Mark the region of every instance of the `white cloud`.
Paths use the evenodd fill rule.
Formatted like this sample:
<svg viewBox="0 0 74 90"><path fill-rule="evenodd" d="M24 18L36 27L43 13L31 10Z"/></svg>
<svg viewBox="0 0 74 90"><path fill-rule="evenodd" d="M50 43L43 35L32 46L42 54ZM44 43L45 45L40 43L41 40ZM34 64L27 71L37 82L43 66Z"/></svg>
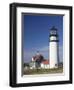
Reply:
<svg viewBox="0 0 74 90"><path fill-rule="evenodd" d="M44 52L49 50L49 46L45 46L43 47L42 47L38 50Z"/></svg>
<svg viewBox="0 0 74 90"><path fill-rule="evenodd" d="M36 56L36 52L39 51L41 55L42 54L45 58L48 58L48 46L43 46L45 47L37 48L32 48L31 50L27 50L29 51L24 50L23 55L24 62L26 61L28 61L26 62L31 61L31 59L35 54Z"/></svg>

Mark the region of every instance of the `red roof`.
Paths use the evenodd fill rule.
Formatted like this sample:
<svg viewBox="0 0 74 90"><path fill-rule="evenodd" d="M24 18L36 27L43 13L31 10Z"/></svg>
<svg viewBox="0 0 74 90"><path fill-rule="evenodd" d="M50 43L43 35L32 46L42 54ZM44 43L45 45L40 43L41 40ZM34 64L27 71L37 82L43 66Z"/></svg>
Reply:
<svg viewBox="0 0 74 90"><path fill-rule="evenodd" d="M49 61L47 60L42 61L43 64L49 64Z"/></svg>

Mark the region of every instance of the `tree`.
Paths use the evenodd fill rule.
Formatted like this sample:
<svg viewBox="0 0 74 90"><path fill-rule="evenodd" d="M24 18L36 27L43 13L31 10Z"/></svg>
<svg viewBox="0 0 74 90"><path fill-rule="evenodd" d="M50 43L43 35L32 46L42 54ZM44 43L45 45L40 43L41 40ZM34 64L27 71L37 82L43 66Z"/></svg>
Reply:
<svg viewBox="0 0 74 90"><path fill-rule="evenodd" d="M43 62L44 58L42 55L36 55L35 58L36 66L37 72L38 70L41 66L40 67L42 60Z"/></svg>

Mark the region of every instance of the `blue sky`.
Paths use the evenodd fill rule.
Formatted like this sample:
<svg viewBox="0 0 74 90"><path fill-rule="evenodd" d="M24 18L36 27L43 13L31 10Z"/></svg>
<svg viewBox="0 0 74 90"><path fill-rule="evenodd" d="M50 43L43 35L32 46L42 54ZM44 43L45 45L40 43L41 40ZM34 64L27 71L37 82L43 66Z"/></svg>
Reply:
<svg viewBox="0 0 74 90"><path fill-rule="evenodd" d="M23 29L23 58L24 62L28 62L31 61L32 56L34 56L38 50L44 57L44 58L48 59L49 57L49 35L50 29L54 26L58 29L59 39L59 49L60 61L62 61L63 55L62 51L63 52L62 48L63 50L63 16L57 15L36 15L32 14L34 15L23 15L23 21L22 19Z"/></svg>

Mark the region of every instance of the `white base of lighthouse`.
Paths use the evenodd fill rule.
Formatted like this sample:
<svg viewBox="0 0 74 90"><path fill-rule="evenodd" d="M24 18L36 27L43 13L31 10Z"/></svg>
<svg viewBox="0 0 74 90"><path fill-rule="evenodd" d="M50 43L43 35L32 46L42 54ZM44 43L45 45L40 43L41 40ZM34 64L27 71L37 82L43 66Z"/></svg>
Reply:
<svg viewBox="0 0 74 90"><path fill-rule="evenodd" d="M58 49L58 42L54 41L52 41L51 43L50 41L49 54L50 66L50 68L58 68L58 58L59 60L58 54L59 56Z"/></svg>

